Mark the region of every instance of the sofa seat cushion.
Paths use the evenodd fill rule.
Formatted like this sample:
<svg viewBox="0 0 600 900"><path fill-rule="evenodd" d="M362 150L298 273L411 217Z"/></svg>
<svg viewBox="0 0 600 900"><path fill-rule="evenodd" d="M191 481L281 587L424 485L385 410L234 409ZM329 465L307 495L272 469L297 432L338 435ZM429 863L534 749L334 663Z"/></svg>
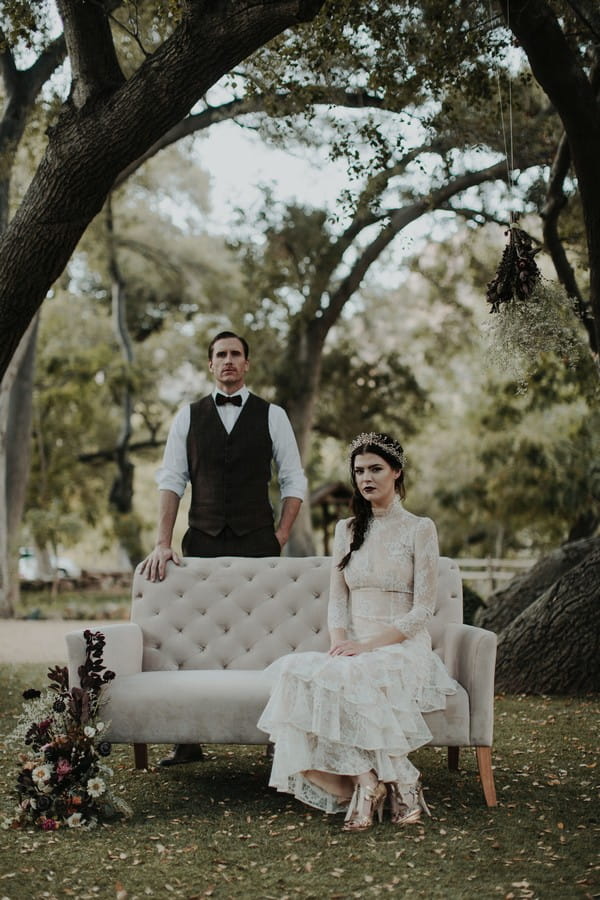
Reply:
<svg viewBox="0 0 600 900"><path fill-rule="evenodd" d="M268 700L270 683L262 670L185 670L144 672L116 678L107 689L107 703L101 714L110 725L107 738L115 742L158 743L265 743L268 737L255 726Z"/></svg>
<svg viewBox="0 0 600 900"><path fill-rule="evenodd" d="M110 723L109 739L116 742L157 743L266 743L267 735L255 726L269 698L270 679L262 670L189 670L145 672L119 677L112 682L107 692L108 699L103 715ZM446 710L428 713L423 716L433 734L431 745L469 745L469 702L467 692L460 686L457 693L448 697Z"/></svg>

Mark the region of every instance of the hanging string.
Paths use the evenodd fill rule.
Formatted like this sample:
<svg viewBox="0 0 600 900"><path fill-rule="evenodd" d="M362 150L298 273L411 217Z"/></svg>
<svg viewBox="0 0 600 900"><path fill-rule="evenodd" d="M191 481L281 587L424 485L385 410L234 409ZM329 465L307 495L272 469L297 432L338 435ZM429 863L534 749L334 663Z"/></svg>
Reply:
<svg viewBox="0 0 600 900"><path fill-rule="evenodd" d="M513 186L512 174L514 167L513 117L512 110L512 80L509 72L508 83L508 108L509 130L509 139L507 142L507 132L504 114L504 104L502 86L500 65L496 65L496 76L501 127L503 140L505 160L507 167L507 182L509 190L509 195L512 200ZM510 28L510 4L508 1L507 6L507 28ZM489 6L490 22L493 21L493 13L491 0L489 0Z"/></svg>
<svg viewBox="0 0 600 900"><path fill-rule="evenodd" d="M541 248L534 248L531 237L524 231L516 226L518 215L511 209L508 230L508 240L495 276L487 285L487 299L490 304L490 311L494 313L500 312L501 304L517 299L521 301L529 299L540 279L541 275L534 258ZM497 79L501 124L507 168L507 181L509 193L509 200L513 200L514 142L513 137L512 80L508 72L508 141L504 112L500 68L498 64L497 69ZM510 28L510 2L507 2L507 27ZM489 1L490 21L492 18L492 5Z"/></svg>

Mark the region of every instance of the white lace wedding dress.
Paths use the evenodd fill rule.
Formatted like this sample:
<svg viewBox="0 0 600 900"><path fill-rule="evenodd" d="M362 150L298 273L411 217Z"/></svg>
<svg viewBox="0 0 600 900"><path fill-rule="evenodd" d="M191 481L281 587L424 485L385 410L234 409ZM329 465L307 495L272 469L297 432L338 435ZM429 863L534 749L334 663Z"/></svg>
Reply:
<svg viewBox="0 0 600 900"><path fill-rule="evenodd" d="M434 522L407 512L397 497L387 510L375 514L362 547L352 555L349 563L341 573L336 566L349 549L351 520L341 520L336 526L328 615L329 628L346 628L348 639L365 639L392 625L407 637L404 641L351 657L314 652L294 653L278 659L267 671L276 677L270 699L257 725L275 743L270 785L326 812L342 812L353 791L349 777L374 769L380 780L398 782L401 788L414 785L419 775L407 754L430 741L431 735L421 713L446 707L446 697L457 689L439 657L433 652L426 624L434 609L438 574L438 541Z"/></svg>

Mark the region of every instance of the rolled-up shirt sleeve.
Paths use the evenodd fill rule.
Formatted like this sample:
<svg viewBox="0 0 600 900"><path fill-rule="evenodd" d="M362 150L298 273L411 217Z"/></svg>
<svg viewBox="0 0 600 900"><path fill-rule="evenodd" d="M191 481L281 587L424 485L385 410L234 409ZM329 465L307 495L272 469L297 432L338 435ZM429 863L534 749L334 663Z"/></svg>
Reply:
<svg viewBox="0 0 600 900"><path fill-rule="evenodd" d="M394 626L407 638L413 637L425 627L426 623L434 614L437 597L439 564L439 552L437 531L434 522L428 518L423 518L419 523L415 536L414 545L413 605L410 611L394 621Z"/></svg>
<svg viewBox="0 0 600 900"><path fill-rule="evenodd" d="M296 440L290 421L283 408L274 404L269 405L269 427L273 448L273 458L278 477L281 499L288 497L293 497L304 500L307 488L307 480L304 473Z"/></svg>
<svg viewBox="0 0 600 900"><path fill-rule="evenodd" d="M172 422L165 447L162 464L156 473L155 480L160 490L169 490L182 497L184 493L186 486L190 479L188 467L187 450L187 438L190 421L190 408L187 404L179 410Z"/></svg>

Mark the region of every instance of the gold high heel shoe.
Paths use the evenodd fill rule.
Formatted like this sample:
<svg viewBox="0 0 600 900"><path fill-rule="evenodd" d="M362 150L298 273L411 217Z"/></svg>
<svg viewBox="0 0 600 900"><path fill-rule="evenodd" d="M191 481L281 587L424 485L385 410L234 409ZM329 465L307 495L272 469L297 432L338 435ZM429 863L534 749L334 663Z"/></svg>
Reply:
<svg viewBox="0 0 600 900"><path fill-rule="evenodd" d="M383 815L383 805L387 794L386 785L382 782L377 782L376 786L367 786L357 783L347 811L342 831L365 831L372 827L374 814L376 813L381 823Z"/></svg>
<svg viewBox="0 0 600 900"><path fill-rule="evenodd" d="M421 785L418 783L413 787L403 793L401 792L397 783L389 783L388 785L390 800L391 818L392 824L401 826L405 825L418 823L421 819L423 813L432 816L424 798Z"/></svg>

